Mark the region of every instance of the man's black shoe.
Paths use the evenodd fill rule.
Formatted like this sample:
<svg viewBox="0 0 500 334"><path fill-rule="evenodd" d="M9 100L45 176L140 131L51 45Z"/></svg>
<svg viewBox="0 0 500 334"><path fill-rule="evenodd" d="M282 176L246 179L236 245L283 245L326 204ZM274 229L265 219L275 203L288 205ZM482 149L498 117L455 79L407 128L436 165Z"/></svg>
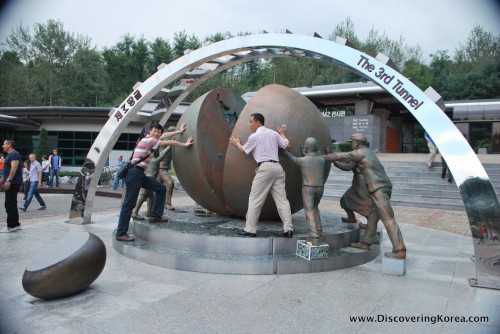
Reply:
<svg viewBox="0 0 500 334"><path fill-rule="evenodd" d="M126 234L122 236L116 236L116 240L121 241L127 242L131 242L135 240L135 238L130 236Z"/></svg>
<svg viewBox="0 0 500 334"><path fill-rule="evenodd" d="M244 231L237 232L238 235L243 236L252 237L256 237L256 233L253 233L247 232L243 230Z"/></svg>
<svg viewBox="0 0 500 334"><path fill-rule="evenodd" d="M284 233L283 232L283 237L288 238L292 238L293 236L293 231L289 230L291 231L288 231Z"/></svg>
<svg viewBox="0 0 500 334"><path fill-rule="evenodd" d="M159 216L152 216L149 218L149 222L152 223L159 223L168 222L168 218L167 217Z"/></svg>

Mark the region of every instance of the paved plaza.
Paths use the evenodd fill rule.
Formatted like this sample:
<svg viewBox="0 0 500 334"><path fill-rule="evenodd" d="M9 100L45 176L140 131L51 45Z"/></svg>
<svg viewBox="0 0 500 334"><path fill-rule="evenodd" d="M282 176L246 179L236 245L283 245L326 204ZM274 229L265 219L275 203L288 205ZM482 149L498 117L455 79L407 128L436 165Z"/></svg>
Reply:
<svg viewBox="0 0 500 334"><path fill-rule="evenodd" d="M95 202L91 225L76 225L66 223L72 195L57 193L42 194L48 205L47 210L39 211L35 201L26 213L20 212L23 229L14 233L0 234L1 265L2 275L0 286L0 333L308 333L385 333L395 331L409 333L498 333L500 329L500 290L469 287L468 278L474 276L473 247L464 212L400 207L395 207L396 215L409 251L406 276L392 276L381 273L381 257L360 267L321 273L285 275L239 275L211 274L181 271L157 267L132 260L117 253L111 246L112 232L116 228L120 198L98 196ZM68 298L46 301L30 296L23 290L21 282L26 265L37 251L71 233L82 231L94 233L104 241L107 251L107 263L102 273L86 291ZM178 206L195 204L183 191L175 191L173 203ZM321 210L328 210L341 215L342 211L336 202L326 200L321 203ZM382 252L390 250L388 238L384 234ZM5 211L0 212L0 228L5 224ZM456 322L464 319L483 322ZM0 192L0 202L4 200L4 194Z"/></svg>

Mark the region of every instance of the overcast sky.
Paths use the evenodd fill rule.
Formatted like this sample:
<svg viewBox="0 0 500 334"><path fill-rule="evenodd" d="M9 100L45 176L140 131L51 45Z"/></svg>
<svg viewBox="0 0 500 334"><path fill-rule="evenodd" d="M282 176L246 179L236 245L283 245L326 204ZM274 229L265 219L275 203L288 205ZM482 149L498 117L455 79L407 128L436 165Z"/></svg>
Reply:
<svg viewBox="0 0 500 334"><path fill-rule="evenodd" d="M398 39L401 35L410 46L420 45L425 58L434 51L446 49L452 52L459 44L464 42L474 26L479 23L486 30L496 35L500 34L500 6L496 0L418 0L414 1L394 0L174 0L7 0L0 9L0 43L4 43L13 28L21 23L32 30L35 23L45 23L50 19L61 20L66 31L90 37L93 44L99 48L114 46L126 33L137 37L144 36L149 42L159 36L172 42L174 33L185 30L188 35L194 34L200 39L218 32L248 32L257 33L262 30L277 32L287 29L297 34L309 34L315 31L327 39L337 24L350 17L354 23L357 35L361 40L365 40L372 26L381 33L385 32L391 39Z"/></svg>

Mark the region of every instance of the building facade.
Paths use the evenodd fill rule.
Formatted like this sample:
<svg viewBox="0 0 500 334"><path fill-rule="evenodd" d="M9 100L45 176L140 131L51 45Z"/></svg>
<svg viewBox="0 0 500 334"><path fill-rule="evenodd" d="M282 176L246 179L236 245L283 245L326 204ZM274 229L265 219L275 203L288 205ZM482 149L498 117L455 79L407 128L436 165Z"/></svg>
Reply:
<svg viewBox="0 0 500 334"><path fill-rule="evenodd" d="M402 153L419 152L425 142L419 135L422 130L417 121L396 99L376 84L369 82L360 82L345 84L294 88L306 97L318 108L330 130L332 141L339 142L347 141L352 133L361 132L366 135L373 150L390 153ZM46 107L2 107L0 111L0 139L12 138L16 140L18 149L24 159L38 147L40 129L45 128L48 132L50 148L57 148L63 157L64 170L77 171L82 166L92 144L109 117L112 108ZM491 153L500 153L500 99L476 101L445 101L445 112L469 142L473 148L478 149L481 144ZM115 145L109 159L111 166L120 155L128 156L134 147L145 122L138 121L130 123ZM175 125L182 114L190 105L182 102L171 115L166 126ZM247 101L254 93L250 92L242 95ZM156 106L159 101L152 101L150 106ZM148 104L143 108L148 112Z"/></svg>

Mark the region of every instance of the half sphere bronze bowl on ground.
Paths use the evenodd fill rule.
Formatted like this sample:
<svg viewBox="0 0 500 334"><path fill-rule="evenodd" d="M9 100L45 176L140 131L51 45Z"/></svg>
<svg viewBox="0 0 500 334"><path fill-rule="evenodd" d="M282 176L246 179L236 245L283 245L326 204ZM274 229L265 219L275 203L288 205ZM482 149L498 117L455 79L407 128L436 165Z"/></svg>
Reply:
<svg viewBox="0 0 500 334"><path fill-rule="evenodd" d="M48 247L38 252L32 259L28 265L23 275L22 282L23 287L26 292L35 297L45 299L61 298L75 294L86 289L90 284L96 280L103 270L106 260L106 249L102 240L94 234L86 232L78 232L70 235L53 243Z"/></svg>

